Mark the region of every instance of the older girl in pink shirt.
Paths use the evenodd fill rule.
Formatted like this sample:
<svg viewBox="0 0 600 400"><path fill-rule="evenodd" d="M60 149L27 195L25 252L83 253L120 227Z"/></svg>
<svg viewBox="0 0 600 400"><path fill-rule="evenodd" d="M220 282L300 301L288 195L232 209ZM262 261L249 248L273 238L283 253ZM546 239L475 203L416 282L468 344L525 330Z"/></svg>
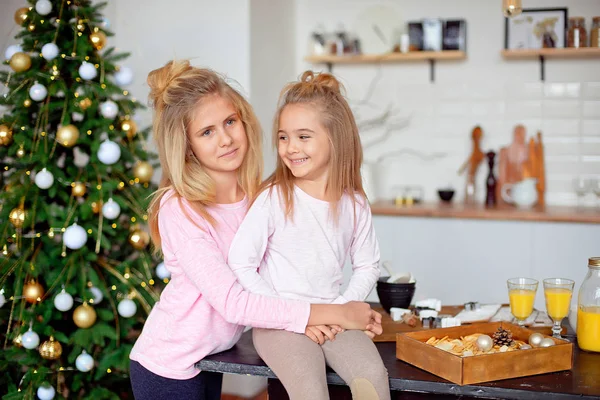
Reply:
<svg viewBox="0 0 600 400"><path fill-rule="evenodd" d="M245 325L303 333L308 324L330 323L349 328L369 329L381 334L381 316L364 303L355 302L347 305L312 305L307 302L261 296L244 291L227 264L227 255L231 241L247 210L247 199L256 193L262 173L261 132L257 119L247 101L212 71L193 67L187 62L171 62L149 74L150 99L154 107L153 128L162 170L160 187L150 205L149 218L153 243L163 253L165 265L172 275L146 322L143 331L131 351L131 380L135 399L220 399L221 375L202 372L194 368L194 364L205 356L231 348L239 338Z"/></svg>

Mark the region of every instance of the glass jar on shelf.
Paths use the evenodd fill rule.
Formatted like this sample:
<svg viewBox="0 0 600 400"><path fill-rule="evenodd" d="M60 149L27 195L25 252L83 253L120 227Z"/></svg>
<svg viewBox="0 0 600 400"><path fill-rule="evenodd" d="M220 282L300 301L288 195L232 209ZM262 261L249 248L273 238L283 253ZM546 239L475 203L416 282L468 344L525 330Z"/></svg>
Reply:
<svg viewBox="0 0 600 400"><path fill-rule="evenodd" d="M592 19L592 25L590 33L590 46L596 48L600 47L600 16L597 16Z"/></svg>
<svg viewBox="0 0 600 400"><path fill-rule="evenodd" d="M582 350L600 353L600 257L590 257L588 263L588 272L579 290L578 297L577 322L577 339L578 345Z"/></svg>
<svg viewBox="0 0 600 400"><path fill-rule="evenodd" d="M587 47L587 32L585 28L585 21L584 17L570 17L569 20L567 35L567 47L572 48L578 48Z"/></svg>

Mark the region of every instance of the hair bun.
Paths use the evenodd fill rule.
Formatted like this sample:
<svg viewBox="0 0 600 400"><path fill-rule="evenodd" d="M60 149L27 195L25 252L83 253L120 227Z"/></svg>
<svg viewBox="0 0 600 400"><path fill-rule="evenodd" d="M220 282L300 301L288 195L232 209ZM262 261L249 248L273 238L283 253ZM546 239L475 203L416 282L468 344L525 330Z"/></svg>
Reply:
<svg viewBox="0 0 600 400"><path fill-rule="evenodd" d="M341 93L343 87L339 81L331 74L327 73L318 73L316 74L312 71L305 71L300 78L300 82L305 83L313 84L329 88L337 93Z"/></svg>
<svg viewBox="0 0 600 400"><path fill-rule="evenodd" d="M189 61L185 60L180 61L171 61L162 67L154 70L149 73L147 80L147 82L150 88L149 99L150 105L159 106L164 102L163 99L165 92L171 83L180 76L191 68Z"/></svg>

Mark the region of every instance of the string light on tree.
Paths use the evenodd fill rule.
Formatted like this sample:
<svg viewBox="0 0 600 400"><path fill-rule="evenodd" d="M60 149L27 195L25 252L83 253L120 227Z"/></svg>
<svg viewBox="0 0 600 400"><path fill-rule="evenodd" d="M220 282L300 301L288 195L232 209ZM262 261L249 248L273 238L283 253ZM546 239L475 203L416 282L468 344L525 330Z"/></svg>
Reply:
<svg viewBox="0 0 600 400"><path fill-rule="evenodd" d="M92 357L84 350L83 350L81 354L76 358L75 364L77 369L82 372L88 372L92 369L94 365L94 361Z"/></svg>
<svg viewBox="0 0 600 400"><path fill-rule="evenodd" d="M44 168L36 174L34 179L36 186L37 186L41 189L46 189L50 188L53 184L54 180L54 175L50 172L45 168Z"/></svg>
<svg viewBox="0 0 600 400"><path fill-rule="evenodd" d="M56 392L53 386L52 387L49 383L45 382L45 383L38 387L38 389L36 393L38 398L41 400L50 400L54 399Z"/></svg>
<svg viewBox="0 0 600 400"><path fill-rule="evenodd" d="M37 82L29 88L29 95L31 99L38 102L44 100L46 97L48 92L45 86Z"/></svg>

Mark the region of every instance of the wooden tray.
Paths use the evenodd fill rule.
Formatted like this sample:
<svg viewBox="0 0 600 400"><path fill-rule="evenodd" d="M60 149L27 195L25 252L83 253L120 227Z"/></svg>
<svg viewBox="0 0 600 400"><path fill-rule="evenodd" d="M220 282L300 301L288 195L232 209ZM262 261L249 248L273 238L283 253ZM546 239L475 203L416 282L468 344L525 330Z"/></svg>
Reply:
<svg viewBox="0 0 600 400"><path fill-rule="evenodd" d="M514 338L527 342L530 335L536 331L523 328L513 324L497 322L465 325L459 327L425 330L408 333L397 334L396 347L396 357L399 359L459 385L464 385L547 373L571 369L573 364L573 344L565 340L553 339L556 345L550 347L466 357L461 357L424 343L432 336L439 338L446 336L456 338L476 333L484 333L491 336L500 326L511 331Z"/></svg>

